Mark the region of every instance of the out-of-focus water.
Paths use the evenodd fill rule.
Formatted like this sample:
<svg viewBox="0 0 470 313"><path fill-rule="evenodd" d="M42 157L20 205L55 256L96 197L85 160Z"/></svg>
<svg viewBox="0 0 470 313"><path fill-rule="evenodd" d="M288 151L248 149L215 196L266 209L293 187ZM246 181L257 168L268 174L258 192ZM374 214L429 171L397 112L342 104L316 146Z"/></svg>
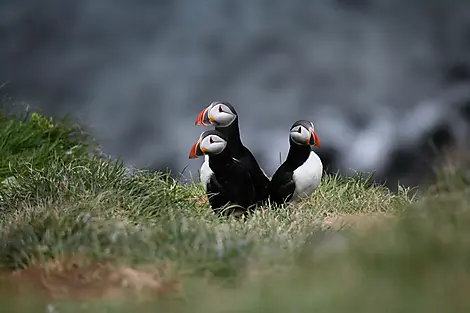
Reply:
<svg viewBox="0 0 470 313"><path fill-rule="evenodd" d="M254 0L94 1L25 0L20 2L0 1L0 83L9 82L3 89L16 99L27 101L49 114L60 116L69 113L89 128L102 145L105 153L123 158L128 165L158 169L168 167L177 172L189 165L189 170L196 173L202 161L188 159L188 150L204 129L193 125L197 113L213 100L230 100L239 112L242 139L258 158L267 173L272 174L288 149L288 129L296 119L308 119L314 122L322 143L318 151L331 170L378 170L379 178L411 184L419 182L429 155L428 140L434 133L444 144L451 141L465 141L469 133L468 116L460 109L470 105L470 89L468 67L470 60L470 2L463 0L446 1L442 0L319 1L297 0Z"/></svg>

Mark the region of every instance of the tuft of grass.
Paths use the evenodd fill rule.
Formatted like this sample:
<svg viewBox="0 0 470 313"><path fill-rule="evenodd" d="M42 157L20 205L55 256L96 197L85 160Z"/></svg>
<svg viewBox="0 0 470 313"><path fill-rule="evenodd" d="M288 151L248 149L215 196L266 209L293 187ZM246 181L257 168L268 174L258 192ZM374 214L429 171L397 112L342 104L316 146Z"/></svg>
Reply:
<svg viewBox="0 0 470 313"><path fill-rule="evenodd" d="M358 172L350 177L344 177L338 174L326 175L322 180L321 184L309 200L296 205L297 209L303 209L312 208L317 214L328 215L360 213L394 213L400 210L408 203L413 202L414 194L412 188L400 188L398 194L394 194L387 187L372 182L373 172L366 177L362 172Z"/></svg>
<svg viewBox="0 0 470 313"><path fill-rule="evenodd" d="M33 168L43 167L53 163L59 158L65 162L84 155L86 150L91 146L91 142L87 142L87 135L77 126L68 125L66 120L55 123L53 119L45 117L36 113L26 113L22 116L10 115L0 112L0 179L4 179L10 177L13 171L27 171Z"/></svg>
<svg viewBox="0 0 470 313"><path fill-rule="evenodd" d="M349 178L336 174L325 176L320 186L310 198L280 207L263 206L247 218L217 217L211 214L202 187L196 182L181 185L165 173L153 173L139 170L130 176L120 162L89 153L90 145L80 128L33 113L30 117L3 116L0 125L1 151L0 170L0 295L0 303L11 312L37 312L38 308L52 312L129 312L139 310L143 312L168 311L193 312L313 312L376 312L378 308L388 311L435 312L464 312L470 305L466 292L469 286L470 233L469 187L459 180L459 171L450 172L435 185L437 190L418 198L413 189L401 188L396 195L382 185L372 184L372 175L357 174ZM166 280L176 281L181 286L162 296ZM340 227L333 227L332 219L340 222ZM356 223L348 225L352 217Z"/></svg>

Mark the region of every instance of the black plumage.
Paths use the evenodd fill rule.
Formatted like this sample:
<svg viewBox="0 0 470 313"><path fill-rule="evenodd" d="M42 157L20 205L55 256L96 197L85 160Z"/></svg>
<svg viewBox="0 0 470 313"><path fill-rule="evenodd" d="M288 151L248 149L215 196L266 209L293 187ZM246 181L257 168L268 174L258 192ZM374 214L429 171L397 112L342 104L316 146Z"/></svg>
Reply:
<svg viewBox="0 0 470 313"><path fill-rule="evenodd" d="M294 195L310 195L320 182L323 170L323 166L320 159L312 150L312 146L320 147L320 142L314 130L313 123L305 120L298 120L291 127L289 139L290 146L288 154L286 159L276 171L271 179L269 186L269 197L271 201L279 205L291 201Z"/></svg>
<svg viewBox="0 0 470 313"><path fill-rule="evenodd" d="M240 162L233 157L228 143L223 150L217 154L213 154L208 151L204 153L208 155L208 167L202 166L201 171L209 171L201 173L201 176L206 177L207 181L203 181L210 205L213 211L217 213L223 213L224 215L244 213L253 208L255 201L255 190L252 178L246 167ZM216 136L226 141L228 140L221 131L214 130L210 130L204 132L192 150L192 155L202 156L203 154L200 144L207 137Z"/></svg>
<svg viewBox="0 0 470 313"><path fill-rule="evenodd" d="M271 201L279 205L291 201L296 186L293 177L294 171L304 163L309 157L311 150L310 146L303 146L295 144L290 138L290 147L288 155L285 161L276 171L271 179L269 186L269 196Z"/></svg>
<svg viewBox="0 0 470 313"><path fill-rule="evenodd" d="M268 196L268 191L269 179L260 167L256 159L250 150L245 146L243 144L241 140L238 119L238 115L232 104L226 101L218 101L211 103L211 105L200 113L196 122L197 125L214 125L216 130L223 134L227 138L228 146L233 157L242 163L248 170L251 175L256 194L255 198L257 203L260 204L267 200ZM221 106L217 109L218 105L223 105L229 108L230 110L235 116L234 120L227 126L222 126L215 120L210 121L208 110L215 108L215 110L221 110Z"/></svg>

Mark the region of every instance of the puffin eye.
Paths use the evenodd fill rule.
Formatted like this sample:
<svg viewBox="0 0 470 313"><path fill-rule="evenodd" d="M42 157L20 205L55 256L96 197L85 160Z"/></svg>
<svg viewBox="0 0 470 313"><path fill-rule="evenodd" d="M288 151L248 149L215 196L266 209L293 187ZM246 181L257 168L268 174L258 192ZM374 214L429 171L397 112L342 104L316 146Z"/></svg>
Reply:
<svg viewBox="0 0 470 313"><path fill-rule="evenodd" d="M298 133L301 133L301 126L299 126L298 131Z"/></svg>
<svg viewBox="0 0 470 313"><path fill-rule="evenodd" d="M220 104L218 111L219 109L219 113L222 113L223 111L222 107Z"/></svg>
<svg viewBox="0 0 470 313"><path fill-rule="evenodd" d="M208 138L210 139L210 144L213 144L214 142L212 138L213 137Z"/></svg>

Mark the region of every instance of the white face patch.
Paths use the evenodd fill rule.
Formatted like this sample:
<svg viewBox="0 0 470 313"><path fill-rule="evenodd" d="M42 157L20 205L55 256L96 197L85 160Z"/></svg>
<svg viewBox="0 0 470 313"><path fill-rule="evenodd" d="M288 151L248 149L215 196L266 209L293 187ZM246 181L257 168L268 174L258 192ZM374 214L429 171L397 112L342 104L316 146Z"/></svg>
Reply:
<svg viewBox="0 0 470 313"><path fill-rule="evenodd" d="M225 148L227 144L225 140L220 137L216 135L208 135L201 141L200 145L200 149L206 151L205 154L214 154L212 155L220 154Z"/></svg>
<svg viewBox="0 0 470 313"><path fill-rule="evenodd" d="M209 109L209 116L214 120L210 122L212 125L220 127L226 127L232 124L233 122L236 118L236 116L228 106L222 103L216 103L218 102L211 104L210 108Z"/></svg>
<svg viewBox="0 0 470 313"><path fill-rule="evenodd" d="M296 143L300 145L309 145L309 141L311 134L309 130L303 126L302 125L298 125L293 127L290 132L290 136L292 140Z"/></svg>

